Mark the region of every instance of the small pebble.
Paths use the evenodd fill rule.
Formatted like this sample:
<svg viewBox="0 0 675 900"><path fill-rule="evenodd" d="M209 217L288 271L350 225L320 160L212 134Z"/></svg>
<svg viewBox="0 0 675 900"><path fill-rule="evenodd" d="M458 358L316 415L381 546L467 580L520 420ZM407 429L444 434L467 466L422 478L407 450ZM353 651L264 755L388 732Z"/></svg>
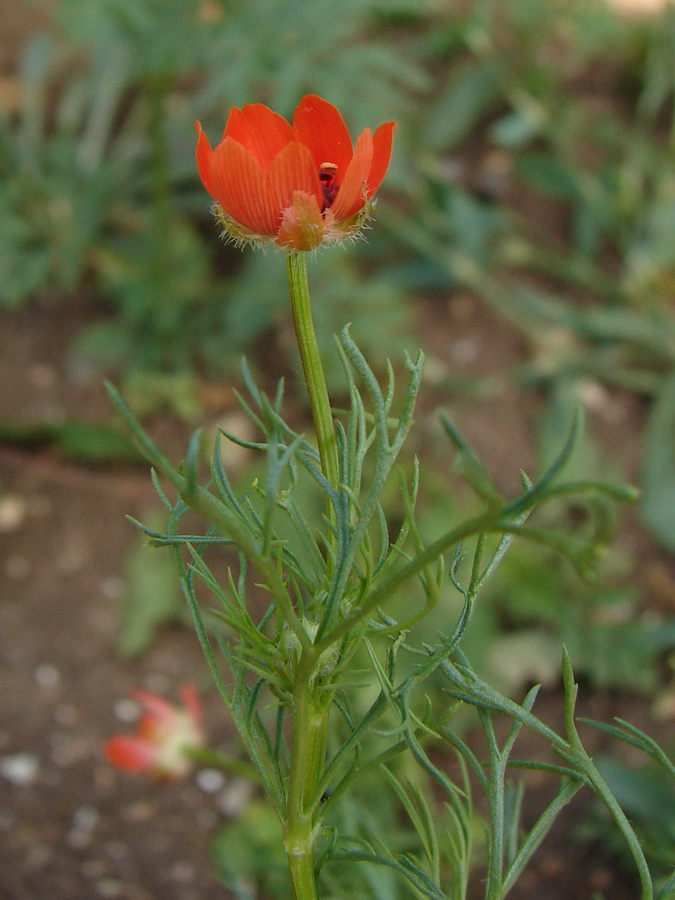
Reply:
<svg viewBox="0 0 675 900"><path fill-rule="evenodd" d="M0 532L8 533L17 530L23 523L26 517L27 509L27 504L25 499L17 495L8 494L0 499Z"/></svg>
<svg viewBox="0 0 675 900"><path fill-rule="evenodd" d="M96 891L99 896L105 898L114 898L123 896L124 887L123 883L117 880L106 878L107 879L102 879L96 883Z"/></svg>
<svg viewBox="0 0 675 900"><path fill-rule="evenodd" d="M115 715L121 722L128 723L133 723L139 717L139 706L137 702L130 698L124 698L115 702L113 707Z"/></svg>
<svg viewBox="0 0 675 900"><path fill-rule="evenodd" d="M465 364L474 361L478 355L478 346L475 340L468 338L462 338L455 341L451 347L451 357L458 363Z"/></svg>
<svg viewBox="0 0 675 900"><path fill-rule="evenodd" d="M35 680L39 687L46 689L54 689L61 683L61 675L58 669L53 664L45 663L38 666L34 674Z"/></svg>
<svg viewBox="0 0 675 900"><path fill-rule="evenodd" d="M67 841L68 845L76 849L80 849L87 846L92 842L95 829L100 817L99 811L95 808L90 806L82 806L75 811L71 828L67 836Z"/></svg>
<svg viewBox="0 0 675 900"><path fill-rule="evenodd" d="M195 874L196 874L194 865L186 861L178 861L171 866L171 879L176 882L183 884L189 883L195 880Z"/></svg>
<svg viewBox="0 0 675 900"><path fill-rule="evenodd" d="M197 774L196 779L197 784L204 793L211 794L215 794L223 788L225 781L223 773L215 769L203 769Z"/></svg>
<svg viewBox="0 0 675 900"><path fill-rule="evenodd" d="M219 808L223 814L229 817L234 817L241 813L249 803L253 788L250 782L242 778L238 778L229 783L219 796L218 801Z"/></svg>
<svg viewBox="0 0 675 900"><path fill-rule="evenodd" d="M33 784L37 777L39 769L39 760L35 755L27 753L19 753L0 758L0 775L12 784L16 786L29 786Z"/></svg>

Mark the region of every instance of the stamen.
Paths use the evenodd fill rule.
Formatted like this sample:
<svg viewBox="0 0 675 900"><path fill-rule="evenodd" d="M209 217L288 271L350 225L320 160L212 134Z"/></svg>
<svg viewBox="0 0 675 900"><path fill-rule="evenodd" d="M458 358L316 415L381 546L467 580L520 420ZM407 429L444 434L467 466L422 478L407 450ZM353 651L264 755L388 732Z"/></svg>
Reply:
<svg viewBox="0 0 675 900"><path fill-rule="evenodd" d="M320 164L319 179L322 185L322 191L324 202L322 213L332 205L339 190L339 186L335 184L335 180L338 168L337 164L330 162L324 162Z"/></svg>

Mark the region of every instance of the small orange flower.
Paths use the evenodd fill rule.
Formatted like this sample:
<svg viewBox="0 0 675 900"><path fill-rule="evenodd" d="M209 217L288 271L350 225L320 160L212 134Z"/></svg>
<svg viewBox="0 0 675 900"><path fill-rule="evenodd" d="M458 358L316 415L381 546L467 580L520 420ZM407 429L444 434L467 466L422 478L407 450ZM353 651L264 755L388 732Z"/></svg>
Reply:
<svg viewBox="0 0 675 900"><path fill-rule="evenodd" d="M253 104L231 110L221 143L213 150L198 121L197 163L202 182L216 202L216 216L230 237L241 242L274 243L288 250L309 251L324 243L355 235L364 223L372 206L371 199L378 189L389 166L396 123L386 123L373 132L364 129L353 148L350 134L339 111L331 104L315 95L303 97L295 112L292 124L262 104Z"/></svg>
<svg viewBox="0 0 675 900"><path fill-rule="evenodd" d="M142 691L135 692L133 696L146 711L140 719L134 736L116 736L108 740L104 747L104 753L109 762L123 770L143 773L162 779L181 778L189 773L192 763L185 751L203 746L205 740L202 728L202 709L200 699L194 687L186 685L180 690L184 708L177 707L157 695Z"/></svg>

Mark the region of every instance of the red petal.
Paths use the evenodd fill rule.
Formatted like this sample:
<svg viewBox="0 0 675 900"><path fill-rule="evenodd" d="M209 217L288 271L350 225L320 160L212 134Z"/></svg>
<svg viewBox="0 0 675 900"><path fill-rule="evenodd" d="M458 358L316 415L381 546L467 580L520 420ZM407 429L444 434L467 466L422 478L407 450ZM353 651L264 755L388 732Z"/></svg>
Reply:
<svg viewBox="0 0 675 900"><path fill-rule="evenodd" d="M164 742L174 726L175 717L175 713L170 717L160 718L148 713L139 719L136 729L136 737L139 739L154 745L159 745Z"/></svg>
<svg viewBox="0 0 675 900"><path fill-rule="evenodd" d="M181 687L181 697L186 710L195 723L200 722L203 717L203 710L200 697L194 686L190 684L186 684Z"/></svg>
<svg viewBox="0 0 675 900"><path fill-rule="evenodd" d="M312 156L307 148L303 144L292 142L285 147L273 162L265 178L269 195L278 215L277 222L277 230L280 223L283 210L292 205L295 192L302 192L314 196L319 210L322 196L321 186Z"/></svg>
<svg viewBox="0 0 675 900"><path fill-rule="evenodd" d="M149 692L138 690L133 693L134 699L146 709L155 720L162 721L169 720L175 716L176 712L175 706L168 701L161 697Z"/></svg>
<svg viewBox="0 0 675 900"><path fill-rule="evenodd" d="M200 177L204 186L209 193L213 196L213 189L210 171L211 158L213 152L208 139L201 127L201 123L197 121L195 125L199 136L196 151L197 164Z"/></svg>
<svg viewBox="0 0 675 900"><path fill-rule="evenodd" d="M231 110L223 137L231 137L251 152L265 171L279 153L294 138L291 126L285 119L262 104L248 104L241 111L235 108Z"/></svg>
<svg viewBox="0 0 675 900"><path fill-rule="evenodd" d="M373 156L371 169L367 181L367 197L372 197L378 189L382 182L389 167L392 151L394 131L397 123L391 122L380 126L373 135Z"/></svg>
<svg viewBox="0 0 675 900"><path fill-rule="evenodd" d="M316 95L308 95L303 97L294 113L293 128L295 139L305 145L311 151L317 175L322 164L328 162L333 163L338 166L337 181L338 185L343 178L353 154L350 133L340 113L336 107Z"/></svg>
<svg viewBox="0 0 675 900"><path fill-rule="evenodd" d="M278 228L279 208L271 200L263 171L254 156L238 142L228 137L214 151L211 162L211 176L213 187L213 195L228 215L238 223L259 234L275 236Z"/></svg>
<svg viewBox="0 0 675 900"><path fill-rule="evenodd" d="M354 155L341 182L338 194L331 208L335 218L336 222L344 221L364 206L364 188L371 170L373 159L373 139L370 129L365 129L360 136L354 151Z"/></svg>
<svg viewBox="0 0 675 900"><path fill-rule="evenodd" d="M148 743L138 738L130 737L113 737L104 744L104 753L107 760L118 768L128 771L145 772L153 770L157 761L157 755L155 749Z"/></svg>

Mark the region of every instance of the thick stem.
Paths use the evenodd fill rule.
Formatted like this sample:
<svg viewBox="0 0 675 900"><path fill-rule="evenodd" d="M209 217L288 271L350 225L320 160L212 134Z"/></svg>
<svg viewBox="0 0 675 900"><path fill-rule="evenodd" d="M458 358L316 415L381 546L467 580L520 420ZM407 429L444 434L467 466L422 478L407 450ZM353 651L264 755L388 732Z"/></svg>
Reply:
<svg viewBox="0 0 675 900"><path fill-rule="evenodd" d="M312 689L315 655L310 652L299 665L293 701L293 724L290 760L290 773L285 831L285 846L292 878L296 900L318 900L314 871L313 845L318 831L316 812L315 790L322 774L325 760L329 707L319 700Z"/></svg>
<svg viewBox="0 0 675 900"><path fill-rule="evenodd" d="M322 471L331 486L336 487L339 480L339 471L336 438L329 397L322 363L313 324L307 274L306 253L293 251L287 253L287 268L295 330L314 421Z"/></svg>
<svg viewBox="0 0 675 900"><path fill-rule="evenodd" d="M314 687L318 654L305 647L297 669L293 697L293 720L290 759L290 772L285 830L285 847L289 862L296 900L318 900L314 871L314 844L319 827L317 813L316 787L324 771L330 708L325 692L317 692ZM287 270L295 330L313 417L322 473L333 489L337 488L339 481L339 467L335 429L324 372L313 323L307 273L306 254L302 252L287 252ZM335 514L329 497L326 504L329 521L334 522Z"/></svg>

